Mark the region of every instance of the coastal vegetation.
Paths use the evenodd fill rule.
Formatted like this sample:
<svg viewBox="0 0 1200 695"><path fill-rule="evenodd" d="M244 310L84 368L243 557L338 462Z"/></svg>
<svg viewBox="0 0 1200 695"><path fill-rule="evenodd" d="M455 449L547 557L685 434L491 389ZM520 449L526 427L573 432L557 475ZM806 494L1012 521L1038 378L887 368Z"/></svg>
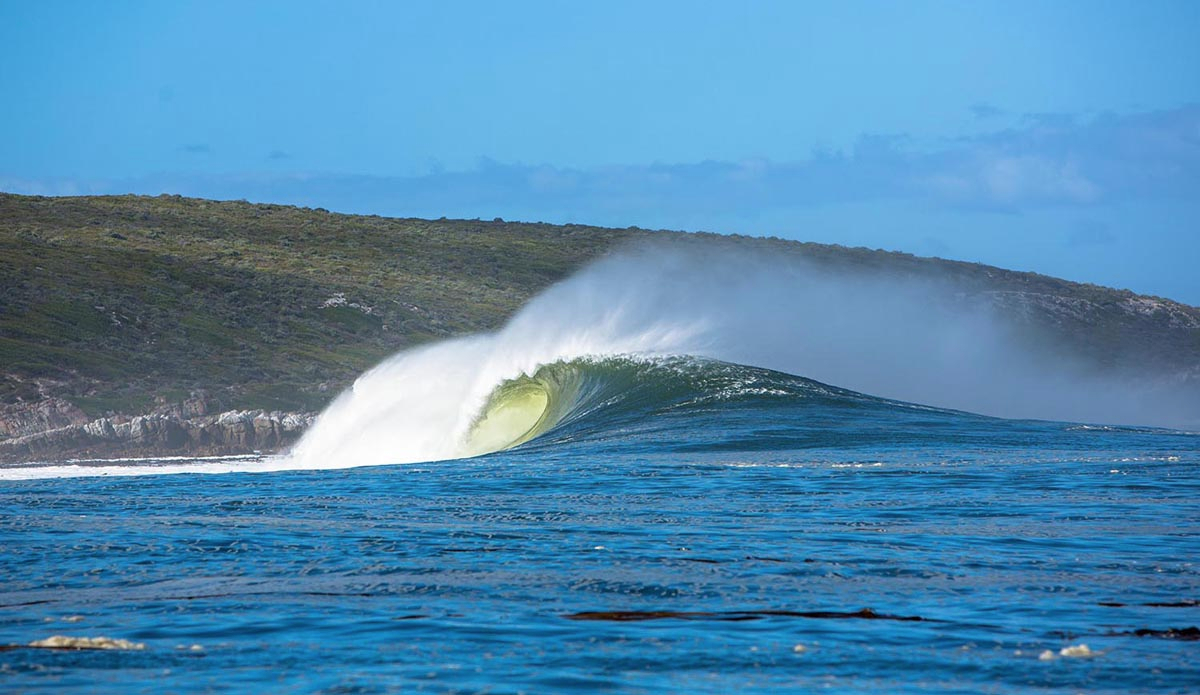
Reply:
<svg viewBox="0 0 1200 695"><path fill-rule="evenodd" d="M494 221L389 219L273 205L186 199L177 196L46 198L0 195L0 402L9 403L61 396L91 415L140 412L153 404L182 400L200 389L225 408L317 409L364 369L396 350L443 337L496 328L530 296L630 235L630 231Z"/></svg>

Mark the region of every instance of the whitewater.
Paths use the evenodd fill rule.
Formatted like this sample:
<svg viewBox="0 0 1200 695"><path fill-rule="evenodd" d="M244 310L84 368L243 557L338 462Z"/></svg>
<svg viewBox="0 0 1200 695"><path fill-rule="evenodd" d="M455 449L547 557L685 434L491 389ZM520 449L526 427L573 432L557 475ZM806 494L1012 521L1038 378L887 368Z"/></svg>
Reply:
<svg viewBox="0 0 1200 695"><path fill-rule="evenodd" d="M1200 444L1193 413L1153 388L1113 373L1097 375L1061 352L1044 350L987 306L960 295L951 284L867 273L835 274L790 260L679 245L631 249L587 267L534 299L500 330L402 351L364 374L331 404L292 451L272 456L60 462L0 468L0 690L19 692L585 692L654 693L803 692L1188 693L1200 679L1194 654L1200 621Z"/></svg>

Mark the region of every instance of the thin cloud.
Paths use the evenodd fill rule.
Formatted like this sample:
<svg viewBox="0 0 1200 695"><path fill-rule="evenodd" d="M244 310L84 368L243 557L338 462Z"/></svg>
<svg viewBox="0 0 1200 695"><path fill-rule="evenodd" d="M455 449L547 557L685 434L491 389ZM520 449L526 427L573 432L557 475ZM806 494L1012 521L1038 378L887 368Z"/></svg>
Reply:
<svg viewBox="0 0 1200 695"><path fill-rule="evenodd" d="M940 201L968 205L1013 208L1034 205L1085 205L1096 202L1101 198L1104 189L1084 173L1078 160L1073 156L1059 157L1035 154L1019 154L983 149L913 179L920 187Z"/></svg>
<svg viewBox="0 0 1200 695"><path fill-rule="evenodd" d="M1034 115L1015 126L922 149L903 134L867 134L846 151L822 151L803 161L777 162L762 159L600 167L585 169L540 165L507 164L482 157L472 171L433 170L421 176L393 177L318 174L200 175L160 175L127 181L56 183L41 188L120 192L175 193L218 198L245 198L381 214L441 216L446 214L538 218L591 220L687 218L751 216L769 211L884 200L906 200L939 209L1014 212L1044 208L1087 208L1124 200L1188 200L1200 195L1200 104L1172 110L1121 115L1107 114L1085 121L1062 115ZM187 151L202 155L210 150L203 144L186 146ZM267 158L283 162L288 153L275 149ZM20 185L20 190L33 189L32 181Z"/></svg>

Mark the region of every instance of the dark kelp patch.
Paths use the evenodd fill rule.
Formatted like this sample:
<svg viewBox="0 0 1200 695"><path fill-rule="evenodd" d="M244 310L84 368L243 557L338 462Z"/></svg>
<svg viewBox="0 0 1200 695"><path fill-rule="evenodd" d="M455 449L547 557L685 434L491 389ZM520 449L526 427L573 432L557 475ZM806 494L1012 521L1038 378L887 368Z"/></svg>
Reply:
<svg viewBox="0 0 1200 695"><path fill-rule="evenodd" d="M1200 628L1194 626L1183 628L1170 628L1158 630L1145 628L1122 632L1110 633L1114 636L1121 635L1132 635L1140 637L1154 637L1164 639L1171 639L1185 641L1200 641Z"/></svg>
<svg viewBox="0 0 1200 695"><path fill-rule="evenodd" d="M1148 607L1171 608L1191 608L1200 607L1200 601L1193 599L1171 602L1147 602L1133 605ZM1098 605L1106 607L1125 607L1131 604L1112 601L1114 602L1098 602Z"/></svg>
<svg viewBox="0 0 1200 695"><path fill-rule="evenodd" d="M868 608L850 612L828 611L754 610L744 611L585 611L562 616L569 620L629 622L666 619L693 620L741 621L757 620L772 617L789 617L815 619L852 619L910 621L929 621L930 619L918 616L903 616L878 613Z"/></svg>

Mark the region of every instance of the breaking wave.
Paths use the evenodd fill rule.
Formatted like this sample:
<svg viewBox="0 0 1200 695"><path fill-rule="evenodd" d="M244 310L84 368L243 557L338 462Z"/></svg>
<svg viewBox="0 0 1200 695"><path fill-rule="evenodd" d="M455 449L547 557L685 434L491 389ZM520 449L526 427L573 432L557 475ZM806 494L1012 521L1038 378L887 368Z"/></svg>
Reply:
<svg viewBox="0 0 1200 695"><path fill-rule="evenodd" d="M400 394L387 415L363 422L363 410L378 413L356 388L329 411L291 456L298 467L339 465L412 462L469 457L512 448L539 439L550 445L590 437L620 436L631 425L674 414L685 416L698 410L735 407L742 402L761 407L770 400L793 406L799 398L825 408L874 406L880 408L913 407L851 392L785 373L694 356L662 356L617 355L557 361L500 382L480 401L478 407L454 408L455 399L444 392L424 408Z"/></svg>
<svg viewBox="0 0 1200 695"><path fill-rule="evenodd" d="M1187 427L1196 411L1127 386L1128 381L1084 379L1068 357L1032 346L987 305L967 300L952 284L881 274L869 268L823 272L800 260L739 251L736 245L697 244L647 246L603 259L534 298L499 331L404 350L362 375L324 411L290 453L255 460L206 463L213 471L341 468L464 458L520 446L549 446L568 441L610 442L658 427L676 427L681 437L716 441L742 403L751 401L758 418L785 417L773 430L744 422L746 431L769 433L760 439L784 447L797 443L771 433L807 427L803 446L845 442L845 433L875 427L857 419L859 411L889 423L891 441L925 430L931 418L961 422L962 411L1011 418ZM144 472L167 472L161 461ZM655 429L659 442L674 435ZM783 415L777 403L796 405ZM747 438L738 446L760 446Z"/></svg>
<svg viewBox="0 0 1200 695"><path fill-rule="evenodd" d="M867 269L830 274L794 258L767 257L713 244L650 246L603 259L530 301L500 332L447 341L399 353L362 376L321 415L287 460L289 467L318 468L442 460L472 456L514 446L575 422L614 401L626 403L679 387L695 398L721 390L694 375L738 372L738 379L783 383L754 368L806 377L882 398L1011 418L1181 426L1180 410L1161 399L1149 399L1121 381L1086 379L1067 356L1036 349L987 305L968 301L951 284L878 274Z"/></svg>

